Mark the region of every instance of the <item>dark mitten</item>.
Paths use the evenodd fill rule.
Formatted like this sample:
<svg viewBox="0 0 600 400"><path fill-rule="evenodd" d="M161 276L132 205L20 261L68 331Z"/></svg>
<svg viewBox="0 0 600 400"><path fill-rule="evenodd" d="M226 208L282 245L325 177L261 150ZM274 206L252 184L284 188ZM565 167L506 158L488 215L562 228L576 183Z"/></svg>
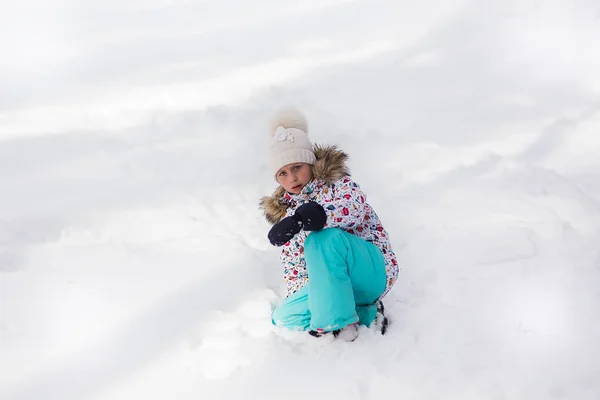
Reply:
<svg viewBox="0 0 600 400"><path fill-rule="evenodd" d="M297 233L301 231L303 224L301 219L294 215L283 219L272 227L268 234L268 238L272 245L277 246L282 246L294 237Z"/></svg>
<svg viewBox="0 0 600 400"><path fill-rule="evenodd" d="M302 205L296 210L295 215L299 217L302 221L303 225L303 229L306 231L317 231L322 229L326 223L327 219L327 215L323 207L319 204L315 202L309 202Z"/></svg>

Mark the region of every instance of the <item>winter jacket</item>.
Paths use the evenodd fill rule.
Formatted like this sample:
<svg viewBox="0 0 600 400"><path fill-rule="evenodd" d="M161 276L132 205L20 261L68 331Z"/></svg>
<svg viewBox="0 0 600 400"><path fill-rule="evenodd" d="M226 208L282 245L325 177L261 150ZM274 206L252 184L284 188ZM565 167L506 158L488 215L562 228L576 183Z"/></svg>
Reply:
<svg viewBox="0 0 600 400"><path fill-rule="evenodd" d="M388 234L373 209L367 202L367 198L358 185L351 179L346 163L348 156L334 146L325 147L315 146L314 151L317 160L313 167L313 180L307 184L299 194L290 194L280 186L271 196L262 198L260 203L268 223L275 224L285 217L292 215L298 207L307 202L314 201L323 206L327 214L327 221L325 228L337 227L366 240L377 246L383 253L386 265L387 281L386 289L382 297L389 291L397 279L399 270L396 256L392 250ZM301 231L282 247L281 260L284 267L284 278L289 296L304 286L309 279L304 256L304 242L309 232Z"/></svg>

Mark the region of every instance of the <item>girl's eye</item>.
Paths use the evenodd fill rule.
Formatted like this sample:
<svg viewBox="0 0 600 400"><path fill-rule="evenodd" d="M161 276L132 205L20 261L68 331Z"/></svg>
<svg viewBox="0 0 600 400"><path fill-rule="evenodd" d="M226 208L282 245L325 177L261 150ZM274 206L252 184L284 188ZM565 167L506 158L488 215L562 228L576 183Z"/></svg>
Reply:
<svg viewBox="0 0 600 400"><path fill-rule="evenodd" d="M294 167L294 170L298 170L302 167L299 165L298 165Z"/></svg>
<svg viewBox="0 0 600 400"><path fill-rule="evenodd" d="M279 174L279 176L284 176L285 175L285 171L281 171Z"/></svg>

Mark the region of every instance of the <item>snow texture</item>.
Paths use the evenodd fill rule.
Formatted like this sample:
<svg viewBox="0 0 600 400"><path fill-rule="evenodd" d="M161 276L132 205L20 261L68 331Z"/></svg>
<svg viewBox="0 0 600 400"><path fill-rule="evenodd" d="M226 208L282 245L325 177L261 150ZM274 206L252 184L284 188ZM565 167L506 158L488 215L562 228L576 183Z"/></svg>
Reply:
<svg viewBox="0 0 600 400"><path fill-rule="evenodd" d="M600 11L597 0L479 2L466 0L405 2L391 0L219 1L111 0L91 2L25 0L2 2L0 17L0 333L0 399L304 399L309 398L378 399L600 399ZM268 228L257 207L257 199L275 189L266 158L268 120L277 108L292 104L308 115L314 142L337 144L351 155L350 168L389 231L402 271L385 305L392 322L385 337L361 326L359 339L350 343L274 329L268 316L284 293L277 251L266 240Z"/></svg>

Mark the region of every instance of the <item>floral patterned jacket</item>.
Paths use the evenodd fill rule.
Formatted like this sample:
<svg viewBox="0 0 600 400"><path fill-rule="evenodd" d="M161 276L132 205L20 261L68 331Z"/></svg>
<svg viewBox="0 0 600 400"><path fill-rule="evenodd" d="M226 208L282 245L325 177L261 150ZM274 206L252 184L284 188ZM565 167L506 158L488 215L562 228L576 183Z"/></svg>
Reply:
<svg viewBox="0 0 600 400"><path fill-rule="evenodd" d="M306 202L314 201L323 206L327 214L327 221L325 228L337 227L375 244L383 253L386 265L387 279L386 289L382 297L389 291L397 279L399 270L396 256L392 250L388 234L373 209L367 202L367 198L358 185L351 179L345 164L347 155L333 147L314 147L317 161L313 167L314 179L298 194L291 194L279 187L271 197L262 198L261 205L268 221L273 224L288 216L293 215L297 208ZM284 267L284 278L289 296L304 286L309 279L304 256L304 241L309 233L302 231L282 247L281 260Z"/></svg>

